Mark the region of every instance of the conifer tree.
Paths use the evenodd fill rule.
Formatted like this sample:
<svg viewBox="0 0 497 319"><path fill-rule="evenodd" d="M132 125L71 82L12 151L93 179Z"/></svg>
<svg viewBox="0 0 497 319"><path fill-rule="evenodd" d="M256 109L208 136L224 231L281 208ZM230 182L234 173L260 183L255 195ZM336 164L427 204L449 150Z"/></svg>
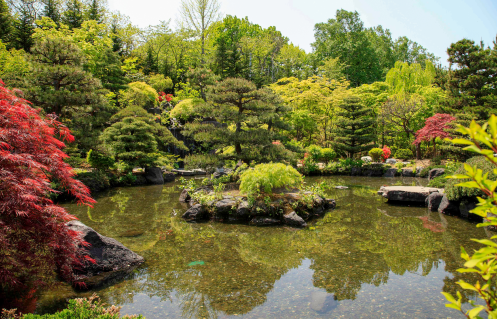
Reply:
<svg viewBox="0 0 497 319"><path fill-rule="evenodd" d="M11 42L13 47L17 49L22 49L27 52L30 52L30 50L33 45L33 41L32 36L34 32L34 23L33 18L28 11L29 10L24 9L19 12L18 18L13 21L13 25L12 40Z"/></svg>
<svg viewBox="0 0 497 319"><path fill-rule="evenodd" d="M338 118L336 122L336 128L333 132L334 138L334 144L337 149L346 152L351 159L356 153L367 151L374 146L372 143L374 139L374 130L373 126L375 122L373 116L371 109L368 108L361 104L361 99L355 96L351 96L344 99L342 103L338 106L341 110L338 114Z"/></svg>
<svg viewBox="0 0 497 319"><path fill-rule="evenodd" d="M80 28L84 20L83 13L84 6L80 0L69 0L66 4L66 9L63 13L62 22L70 27L71 29Z"/></svg>
<svg viewBox="0 0 497 319"><path fill-rule="evenodd" d="M57 0L46 0L44 6L44 8L42 12L42 15L49 18L56 23L59 24L61 19L59 4Z"/></svg>
<svg viewBox="0 0 497 319"><path fill-rule="evenodd" d="M188 123L183 134L193 137L196 141L208 143L218 150L230 146L234 148L234 158L247 162L251 160L261 161L261 157L271 147L274 133L268 126L274 126L281 122L277 121L287 109L279 108L281 100L268 89L257 89L254 83L244 79L236 78L229 78L211 87L207 95L208 103L198 106L197 114L202 114L204 120L209 118L209 121ZM212 122L213 118L218 122Z"/></svg>
<svg viewBox="0 0 497 319"><path fill-rule="evenodd" d="M87 16L88 20L94 20L98 22L99 23L103 23L104 11L104 9L98 0L92 0L89 5L88 11L87 12Z"/></svg>
<svg viewBox="0 0 497 319"><path fill-rule="evenodd" d="M9 8L6 3L5 0L0 0L0 40L5 44L9 44L12 38L12 19L11 14Z"/></svg>

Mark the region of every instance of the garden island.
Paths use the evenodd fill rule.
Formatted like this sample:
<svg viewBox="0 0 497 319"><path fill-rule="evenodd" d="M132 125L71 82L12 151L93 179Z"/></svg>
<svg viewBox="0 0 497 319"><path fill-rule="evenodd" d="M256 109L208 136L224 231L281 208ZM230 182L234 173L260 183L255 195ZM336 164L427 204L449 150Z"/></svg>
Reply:
<svg viewBox="0 0 497 319"><path fill-rule="evenodd" d="M276 26L264 27L247 18L222 13L219 0L178 0L177 25L168 20L142 29L104 0L0 0L0 310L0 318L223 318L243 316L247 318L425 318L442 317L493 318L497 316L496 258L497 196L497 46L464 38L447 44L446 55L439 57L406 36L397 37L380 25L367 27L358 12L339 9L325 22L315 24L311 53L294 44Z"/></svg>

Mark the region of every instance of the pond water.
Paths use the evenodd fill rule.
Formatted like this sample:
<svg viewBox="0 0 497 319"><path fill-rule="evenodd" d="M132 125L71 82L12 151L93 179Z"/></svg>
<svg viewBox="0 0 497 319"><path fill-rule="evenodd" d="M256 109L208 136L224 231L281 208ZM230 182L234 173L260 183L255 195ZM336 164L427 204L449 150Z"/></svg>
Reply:
<svg viewBox="0 0 497 319"><path fill-rule="evenodd" d="M469 252L478 247L470 238L485 238L490 235L475 224L461 219L429 212L425 207L391 206L375 193L383 185L425 185L428 181L414 178L313 177L305 179L308 183L325 182L331 185L349 186L347 190L329 189L327 196L337 200L337 209L329 212L323 218L312 221L307 229L299 230L286 227L259 228L250 226L214 223L190 224L180 218L187 206L178 202L178 183L154 186L113 189L97 196L98 202L93 209L70 204L63 205L84 223L102 234L116 239L145 258L146 262L123 281L97 291L105 303L122 306L121 314L142 314L149 318L356 318L459 318L461 313L445 307L445 300L440 291L454 293L458 287L455 282L462 278L472 282L476 279L458 273L456 269L461 268L460 247L464 246ZM37 313L51 312L61 307L66 299L91 294L74 292L68 285L60 284L40 296Z"/></svg>

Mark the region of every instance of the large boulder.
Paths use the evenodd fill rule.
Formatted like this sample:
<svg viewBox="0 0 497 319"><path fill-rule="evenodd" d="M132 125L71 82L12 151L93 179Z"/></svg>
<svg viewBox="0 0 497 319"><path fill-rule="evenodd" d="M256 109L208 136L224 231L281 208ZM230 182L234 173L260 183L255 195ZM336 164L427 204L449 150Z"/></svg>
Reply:
<svg viewBox="0 0 497 319"><path fill-rule="evenodd" d="M365 157L361 157L361 160L364 162L372 162L372 157L370 156L363 156Z"/></svg>
<svg viewBox="0 0 497 319"><path fill-rule="evenodd" d="M442 189L426 187L416 186L382 186L377 193L390 201L415 202L420 203L425 203L428 196L432 193L437 192L441 193L443 191Z"/></svg>
<svg viewBox="0 0 497 319"><path fill-rule="evenodd" d="M438 192L433 192L435 193L432 193L427 197L425 202L430 211L434 212L438 211L438 209L442 200L444 196L444 195Z"/></svg>
<svg viewBox="0 0 497 319"><path fill-rule="evenodd" d="M384 177L395 177L395 176L397 173L397 169L395 168L391 168L387 169L387 170L383 176Z"/></svg>
<svg viewBox="0 0 497 319"><path fill-rule="evenodd" d="M445 173L445 169L441 168L436 168L429 171L429 175L428 176L429 180L431 180L437 177L441 176Z"/></svg>
<svg viewBox="0 0 497 319"><path fill-rule="evenodd" d="M416 173L413 169L404 169L403 168L401 176L402 175L404 177L414 177Z"/></svg>
<svg viewBox="0 0 497 319"><path fill-rule="evenodd" d="M145 175L144 175L146 179L149 184L157 185L161 185L164 184L164 180L163 176L162 169L158 167L146 167L145 170Z"/></svg>
<svg viewBox="0 0 497 319"><path fill-rule="evenodd" d="M183 214L182 218L183 218L188 221L199 221L204 220L208 218L208 213L206 209L201 205L200 204L196 204L191 207Z"/></svg>
<svg viewBox="0 0 497 319"><path fill-rule="evenodd" d="M392 158L390 158L386 160L386 164L396 164L397 162L398 161Z"/></svg>
<svg viewBox="0 0 497 319"><path fill-rule="evenodd" d="M217 215L226 215L230 213L235 211L237 208L238 204L235 200L230 198L226 198L219 201L215 203L215 207Z"/></svg>
<svg viewBox="0 0 497 319"><path fill-rule="evenodd" d="M170 172L164 172L163 175L164 182L174 182L175 180L176 175L174 173Z"/></svg>
<svg viewBox="0 0 497 319"><path fill-rule="evenodd" d="M470 211L474 209L477 206L475 202L470 202L464 201L460 203L459 208L460 213L461 217L469 219L477 219L482 218L477 215L473 214L472 215Z"/></svg>
<svg viewBox="0 0 497 319"><path fill-rule="evenodd" d="M86 262L78 269L75 272L76 277L85 284L87 289L96 288L107 283L110 279L115 280L122 277L144 262L144 258L130 250L116 240L102 235L98 233L93 229L85 225L79 221L71 221L66 224L70 230L79 232L82 239L91 245L82 247L90 258L94 259L96 263Z"/></svg>
<svg viewBox="0 0 497 319"><path fill-rule="evenodd" d="M288 225L294 227L303 228L301 227L306 227L307 225L305 221L293 211L288 213L283 216L283 222Z"/></svg>
<svg viewBox="0 0 497 319"><path fill-rule="evenodd" d="M325 199L324 202L324 208L327 209L335 209L336 207L336 201L333 199Z"/></svg>
<svg viewBox="0 0 497 319"><path fill-rule="evenodd" d="M447 215L455 216L459 216L460 215L459 202L449 201L446 195L444 195L438 208L438 212Z"/></svg>
<svg viewBox="0 0 497 319"><path fill-rule="evenodd" d="M246 201L242 201L238 206L236 213L236 214L238 218L243 219L247 218L251 215L252 211L252 210L249 203Z"/></svg>

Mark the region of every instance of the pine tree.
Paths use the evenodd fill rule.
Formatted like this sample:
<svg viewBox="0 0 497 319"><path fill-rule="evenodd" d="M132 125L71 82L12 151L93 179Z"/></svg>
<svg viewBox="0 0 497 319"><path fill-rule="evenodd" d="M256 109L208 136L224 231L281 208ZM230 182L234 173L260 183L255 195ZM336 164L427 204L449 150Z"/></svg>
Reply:
<svg viewBox="0 0 497 319"><path fill-rule="evenodd" d="M32 17L28 11L25 9L19 12L18 18L13 21L13 27L12 38L11 42L13 47L17 49L22 49L27 52L30 52L33 42L32 36L34 32L34 22Z"/></svg>
<svg viewBox="0 0 497 319"><path fill-rule="evenodd" d="M94 20L98 22L99 23L103 23L104 11L98 0L92 0L90 4L87 12L87 16L88 20Z"/></svg>
<svg viewBox="0 0 497 319"><path fill-rule="evenodd" d="M207 121L201 122L188 123L183 134L193 137L196 141L210 144L217 149L228 147L234 147L234 159L240 159L246 162L252 160L263 161L262 157L270 152L274 135L274 131L266 127L272 123L273 127L279 123L279 119L287 109L278 108L281 103L280 99L268 89L257 89L254 83L244 79L236 78L229 78L210 87L207 96L208 103L197 106L197 111Z"/></svg>
<svg viewBox="0 0 497 319"><path fill-rule="evenodd" d="M72 29L76 28L80 28L84 20L83 13L83 9L84 7L80 0L69 0L66 5L66 9L63 13L62 22L67 25Z"/></svg>
<svg viewBox="0 0 497 319"><path fill-rule="evenodd" d="M337 149L346 152L351 159L356 153L367 151L373 147L374 135L374 130L373 126L375 122L373 116L371 109L368 108L361 104L361 99L355 96L351 96L344 99L342 103L338 106L342 109L338 114L338 118L336 122L336 128L333 132L334 140L334 144Z"/></svg>
<svg viewBox="0 0 497 319"><path fill-rule="evenodd" d="M12 17L9 8L6 3L5 0L0 0L0 40L5 44L9 44L12 38Z"/></svg>
<svg viewBox="0 0 497 319"><path fill-rule="evenodd" d="M49 18L56 23L59 24L61 19L60 9L57 0L46 0L45 3L44 8L42 12L42 15Z"/></svg>

